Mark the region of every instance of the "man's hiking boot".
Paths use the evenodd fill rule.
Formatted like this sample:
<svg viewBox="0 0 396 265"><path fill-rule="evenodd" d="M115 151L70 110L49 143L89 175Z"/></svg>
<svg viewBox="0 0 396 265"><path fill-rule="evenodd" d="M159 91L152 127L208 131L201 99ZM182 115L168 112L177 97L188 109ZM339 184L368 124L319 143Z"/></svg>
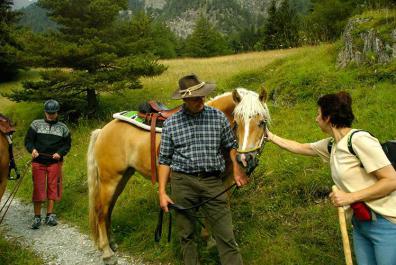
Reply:
<svg viewBox="0 0 396 265"><path fill-rule="evenodd" d="M56 215L54 214L51 214L47 215L45 219L45 223L50 226L56 226L58 223L56 217Z"/></svg>
<svg viewBox="0 0 396 265"><path fill-rule="evenodd" d="M37 216L35 216L33 220L33 222L31 226L32 229L38 229L40 227L41 223L41 217Z"/></svg>

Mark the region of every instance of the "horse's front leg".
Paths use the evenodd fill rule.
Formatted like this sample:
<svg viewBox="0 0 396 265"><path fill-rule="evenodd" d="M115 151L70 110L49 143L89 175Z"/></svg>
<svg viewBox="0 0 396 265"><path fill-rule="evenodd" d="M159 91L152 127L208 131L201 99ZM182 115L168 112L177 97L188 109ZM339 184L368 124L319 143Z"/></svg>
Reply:
<svg viewBox="0 0 396 265"><path fill-rule="evenodd" d="M5 191L8 180L8 166L6 166L4 170L5 171L1 170L0 175L0 201L1 203L1 199Z"/></svg>

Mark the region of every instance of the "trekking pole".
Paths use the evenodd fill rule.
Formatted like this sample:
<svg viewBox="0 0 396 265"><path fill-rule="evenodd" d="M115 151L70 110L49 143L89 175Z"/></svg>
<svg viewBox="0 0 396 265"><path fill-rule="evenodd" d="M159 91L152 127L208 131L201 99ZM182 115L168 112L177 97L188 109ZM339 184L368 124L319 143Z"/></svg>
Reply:
<svg viewBox="0 0 396 265"><path fill-rule="evenodd" d="M340 227L342 238L343 248L345 259L346 265L353 265L351 251L346 222L345 212L343 207L341 206L342 207L338 207L338 214ZM332 189L333 192L338 191L338 188L334 185L333 184Z"/></svg>

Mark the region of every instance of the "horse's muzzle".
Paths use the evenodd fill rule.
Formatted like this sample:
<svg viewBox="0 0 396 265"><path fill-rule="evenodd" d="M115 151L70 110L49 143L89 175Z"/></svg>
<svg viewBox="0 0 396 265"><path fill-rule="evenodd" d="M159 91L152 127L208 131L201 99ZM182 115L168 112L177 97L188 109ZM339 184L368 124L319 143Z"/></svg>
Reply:
<svg viewBox="0 0 396 265"><path fill-rule="evenodd" d="M244 169L246 174L249 176L254 170L257 166L259 162L258 156L258 152L256 150L255 152L243 153L242 154L240 153L237 154L237 161L242 165Z"/></svg>

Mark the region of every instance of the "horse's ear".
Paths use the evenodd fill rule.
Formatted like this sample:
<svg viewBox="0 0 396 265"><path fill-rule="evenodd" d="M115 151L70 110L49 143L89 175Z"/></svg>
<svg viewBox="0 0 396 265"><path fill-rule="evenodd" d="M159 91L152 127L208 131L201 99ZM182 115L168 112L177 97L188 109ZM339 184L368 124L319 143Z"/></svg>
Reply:
<svg viewBox="0 0 396 265"><path fill-rule="evenodd" d="M263 86L259 96L259 100L264 103L267 101L267 95L268 97L267 92L266 90Z"/></svg>
<svg viewBox="0 0 396 265"><path fill-rule="evenodd" d="M232 94L234 102L238 103L240 102L242 98L240 94L238 93L237 89L234 89L232 92Z"/></svg>

